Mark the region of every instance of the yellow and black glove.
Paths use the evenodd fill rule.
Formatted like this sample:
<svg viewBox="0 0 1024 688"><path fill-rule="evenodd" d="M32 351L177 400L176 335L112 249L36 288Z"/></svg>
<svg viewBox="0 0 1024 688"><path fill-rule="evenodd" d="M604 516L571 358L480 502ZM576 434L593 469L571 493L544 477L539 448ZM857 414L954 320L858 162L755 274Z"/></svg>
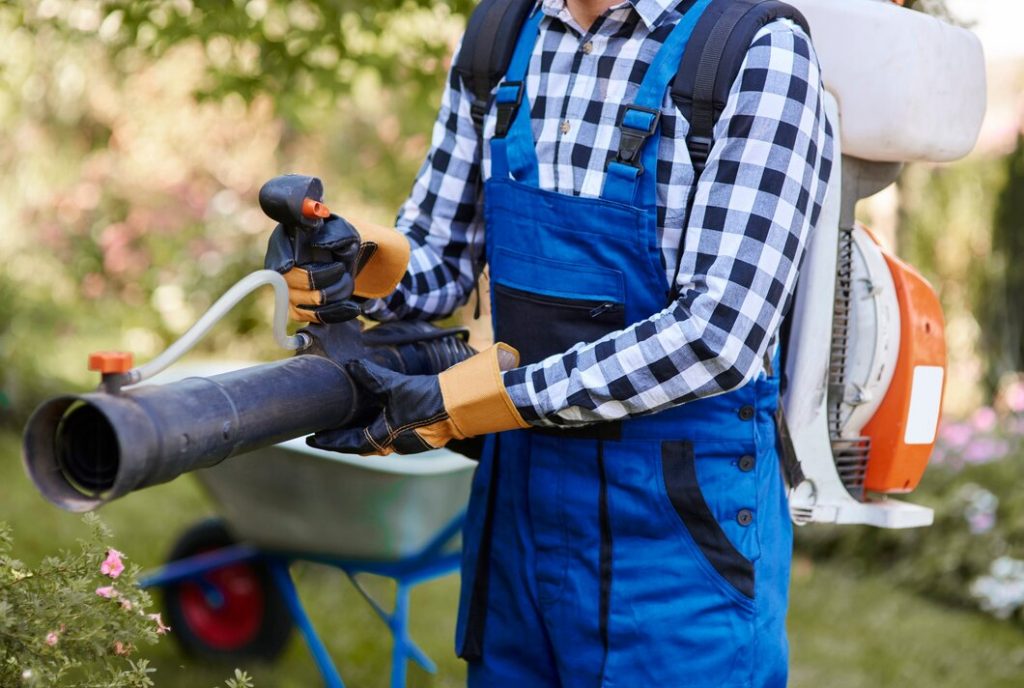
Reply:
<svg viewBox="0 0 1024 688"><path fill-rule="evenodd" d="M295 321L334 323L347 321L359 315L361 299L386 297L395 289L406 272L410 253L409 241L395 229L358 221L352 222L333 214L309 235L309 245L322 256L326 254L331 259L303 265L296 265L293 240L287 228L279 224L271 234L265 259L265 267L283 274L289 286L290 314Z"/></svg>
<svg viewBox="0 0 1024 688"><path fill-rule="evenodd" d="M528 427L509 397L502 381L501 373L518 365L518 351L504 344L498 343L437 375L408 376L365 361L351 361L345 366L361 398L373 399L380 407L380 413L366 425L344 427L318 433L307 439L309 446L346 453L385 455L391 453L412 454L445 446L451 440Z"/></svg>

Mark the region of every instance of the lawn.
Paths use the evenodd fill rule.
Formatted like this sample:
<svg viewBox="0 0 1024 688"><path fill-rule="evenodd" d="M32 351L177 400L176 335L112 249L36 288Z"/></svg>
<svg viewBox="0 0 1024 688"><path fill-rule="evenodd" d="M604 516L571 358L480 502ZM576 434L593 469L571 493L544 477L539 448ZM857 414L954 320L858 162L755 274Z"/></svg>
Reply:
<svg viewBox="0 0 1024 688"><path fill-rule="evenodd" d="M885 579L857 577L832 563L798 560L794 568L791 617L792 685L797 688L1006 687L1024 685L1024 632L980 614L947 608L888 585ZM387 686L388 646L383 626L349 584L335 571L309 565L296 570L300 592L349 687ZM115 545L145 567L158 565L178 534L189 524L214 512L194 481L186 479L138 493L105 508L100 512L116 533ZM54 509L37 497L22 472L17 437L5 432L0 437L0 519L14 526L17 554L31 563L85 533L78 516ZM465 672L451 650L458 580L452 576L419 588L413 597L412 634L440 665L440 676L431 677L413 667L409 686L460 686ZM181 655L171 639L144 651L158 669L157 684L163 688L212 686L230 673L228 667L198 668ZM274 666L244 666L256 679L258 688L285 688L317 686L317 675L302 643L295 637L283 660ZM387 586L382 582L374 588L386 594Z"/></svg>

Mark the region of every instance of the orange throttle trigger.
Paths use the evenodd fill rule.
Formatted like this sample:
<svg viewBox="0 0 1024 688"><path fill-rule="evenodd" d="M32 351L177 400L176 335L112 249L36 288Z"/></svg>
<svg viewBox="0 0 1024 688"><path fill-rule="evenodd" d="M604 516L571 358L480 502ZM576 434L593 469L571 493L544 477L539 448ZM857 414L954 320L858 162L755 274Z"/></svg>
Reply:
<svg viewBox="0 0 1024 688"><path fill-rule="evenodd" d="M330 217L330 210L325 204L312 198L307 197L302 200L302 214L305 218L312 219L325 219Z"/></svg>
<svg viewBox="0 0 1024 688"><path fill-rule="evenodd" d="M88 365L88 370L99 372L104 375L126 373L132 369L133 365L133 357L131 353L118 351L102 351L89 354Z"/></svg>

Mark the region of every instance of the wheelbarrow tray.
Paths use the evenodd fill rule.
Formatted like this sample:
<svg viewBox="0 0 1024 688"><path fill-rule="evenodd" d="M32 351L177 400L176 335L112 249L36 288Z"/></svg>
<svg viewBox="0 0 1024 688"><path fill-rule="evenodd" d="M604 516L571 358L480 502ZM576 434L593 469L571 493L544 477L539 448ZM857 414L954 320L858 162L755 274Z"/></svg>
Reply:
<svg viewBox="0 0 1024 688"><path fill-rule="evenodd" d="M235 536L262 549L285 552L312 553L339 558L380 561L398 560L418 552L466 508L474 463L445 449L408 457L365 457L334 453L312 448L301 438L242 455L196 473Z"/></svg>

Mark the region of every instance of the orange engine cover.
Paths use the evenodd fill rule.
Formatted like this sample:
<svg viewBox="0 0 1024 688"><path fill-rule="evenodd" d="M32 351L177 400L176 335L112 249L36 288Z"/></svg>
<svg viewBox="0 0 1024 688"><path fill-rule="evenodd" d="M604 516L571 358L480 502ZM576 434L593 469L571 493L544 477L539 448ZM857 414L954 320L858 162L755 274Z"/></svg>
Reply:
<svg viewBox="0 0 1024 688"><path fill-rule="evenodd" d="M941 410L947 357L944 333L944 318L937 295L929 283L913 267L882 249L894 281L900 313L900 343L898 359L891 382L880 406L861 432L871 439L865 485L867 490L880 493L904 493L912 491L920 481L932 452Z"/></svg>

